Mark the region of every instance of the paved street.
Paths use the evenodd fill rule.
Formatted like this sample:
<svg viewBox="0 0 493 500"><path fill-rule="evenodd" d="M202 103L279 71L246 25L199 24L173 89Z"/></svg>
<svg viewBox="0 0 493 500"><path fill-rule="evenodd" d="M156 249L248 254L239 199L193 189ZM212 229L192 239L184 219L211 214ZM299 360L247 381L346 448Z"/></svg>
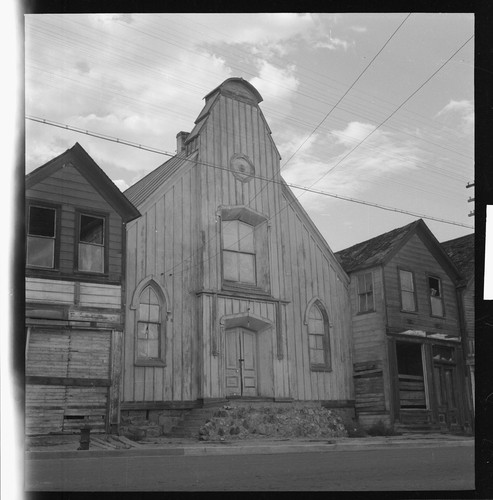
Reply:
<svg viewBox="0 0 493 500"><path fill-rule="evenodd" d="M26 461L26 491L253 491L322 491L365 491L398 490L402 491L437 490L474 490L474 448L470 446L436 448L427 447L415 448L399 448L277 454L247 455L183 456L174 455L151 456L144 451L138 456L129 455L81 458L65 458L30 460Z"/></svg>

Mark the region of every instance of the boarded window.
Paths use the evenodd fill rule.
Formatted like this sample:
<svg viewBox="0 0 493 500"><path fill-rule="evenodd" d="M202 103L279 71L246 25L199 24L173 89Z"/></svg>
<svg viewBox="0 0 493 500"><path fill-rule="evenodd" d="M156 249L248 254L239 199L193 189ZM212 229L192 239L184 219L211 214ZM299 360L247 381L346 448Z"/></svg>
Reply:
<svg viewBox="0 0 493 500"><path fill-rule="evenodd" d="M317 302L312 305L308 313L308 341L310 364L312 369L330 369L330 354L329 327L327 317L322 305Z"/></svg>
<svg viewBox="0 0 493 500"><path fill-rule="evenodd" d="M56 209L37 206L29 206L29 212L27 246L27 265L32 266L46 268L55 268L55 248L56 226Z"/></svg>
<svg viewBox="0 0 493 500"><path fill-rule="evenodd" d="M373 279L372 272L358 276L358 302L359 312L367 312L374 311Z"/></svg>
<svg viewBox="0 0 493 500"><path fill-rule="evenodd" d="M432 316L443 317L444 315L444 311L441 280L438 278L429 276L428 279L429 292L430 298L431 314Z"/></svg>
<svg viewBox="0 0 493 500"><path fill-rule="evenodd" d="M408 271L400 270L399 273L400 279L401 295L402 311L416 311L416 301L415 294L413 273Z"/></svg>
<svg viewBox="0 0 493 500"><path fill-rule="evenodd" d="M158 296L151 286L147 286L140 295L140 302L138 308L137 339L137 356L138 360L144 360L161 359L161 305Z"/></svg>
<svg viewBox="0 0 493 500"><path fill-rule="evenodd" d="M104 273L104 249L105 239L104 235L105 223L105 218L82 214L80 214L79 227L78 267L80 271L100 273Z"/></svg>
<svg viewBox="0 0 493 500"><path fill-rule="evenodd" d="M231 220L222 222L223 246L223 264L224 280L252 284L256 284L256 266L254 232L254 227L238 220Z"/></svg>

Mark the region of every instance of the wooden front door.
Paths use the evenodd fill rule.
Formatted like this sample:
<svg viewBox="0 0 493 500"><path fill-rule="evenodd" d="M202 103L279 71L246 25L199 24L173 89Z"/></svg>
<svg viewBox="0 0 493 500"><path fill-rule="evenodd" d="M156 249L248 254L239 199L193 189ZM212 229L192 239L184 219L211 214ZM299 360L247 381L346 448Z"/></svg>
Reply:
<svg viewBox="0 0 493 500"><path fill-rule="evenodd" d="M240 327L226 331L225 339L226 347L226 396L257 396L257 386L256 351L257 349L255 332Z"/></svg>
<svg viewBox="0 0 493 500"><path fill-rule="evenodd" d="M435 396L437 404L439 424L448 428L452 428L459 425L458 397L457 391L456 372L457 368L454 362L454 349L449 347L439 346L433 346L433 373L435 392Z"/></svg>

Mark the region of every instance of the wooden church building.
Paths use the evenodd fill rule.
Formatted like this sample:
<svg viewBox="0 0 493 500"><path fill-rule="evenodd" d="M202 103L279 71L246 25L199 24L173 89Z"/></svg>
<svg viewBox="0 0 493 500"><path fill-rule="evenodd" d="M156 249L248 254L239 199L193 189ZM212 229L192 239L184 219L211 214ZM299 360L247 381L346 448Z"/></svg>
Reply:
<svg viewBox="0 0 493 500"><path fill-rule="evenodd" d="M188 409L238 399L252 401L309 401L354 411L351 347L351 320L348 276L317 229L280 175L280 156L259 105L263 98L253 86L241 78L230 78L209 93L190 133L180 132L177 136L178 150L176 155L128 189L124 194L142 215L127 224L126 281L126 323L124 339L121 408L129 414L146 415L168 409Z"/></svg>

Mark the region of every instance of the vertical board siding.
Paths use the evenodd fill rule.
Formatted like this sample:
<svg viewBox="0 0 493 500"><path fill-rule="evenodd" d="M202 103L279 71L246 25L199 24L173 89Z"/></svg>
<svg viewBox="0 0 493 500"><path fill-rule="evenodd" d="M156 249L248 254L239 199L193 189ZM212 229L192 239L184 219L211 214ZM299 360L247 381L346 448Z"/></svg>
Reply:
<svg viewBox="0 0 493 500"><path fill-rule="evenodd" d="M389 327L405 330L411 328L406 319L410 319L422 330L436 331L456 336L460 335L456 291L454 283L428 249L419 236L415 234L390 262L385 266L385 286L387 297L387 310ZM413 271L415 283L418 309L417 313L408 314L401 312L398 268ZM437 276L441 279L445 312L445 318L431 317L427 275Z"/></svg>
<svg viewBox="0 0 493 500"><path fill-rule="evenodd" d="M211 110L197 140L199 164L191 171L184 169L142 207L137 207L143 215L128 230L128 304L138 283L152 273L167 290L171 302L172 320L167 323L166 367L134 367L134 312L127 307L127 332L125 336L125 355L126 371L124 379L124 397L128 401L151 397L155 400L173 401L224 397L224 328L219 324L221 317L247 311L267 319L273 326L257 336L262 353L260 391L272 397L291 397L301 400L351 399L351 379L351 336L349 294L337 264L294 207L289 206L279 184L254 179L241 183L226 169L233 154L245 154L253 161L256 176L279 179L279 157L259 109L250 104L221 95ZM221 291L220 225L216 217L218 207L243 204L269 218L268 243L270 295L287 303L268 302L257 296L245 298L214 295L208 291ZM308 302L316 296L323 302L329 314L332 372L312 372L309 366L308 337L304 317ZM283 359L277 359L278 327L282 344ZM217 339L218 356L212 356L214 334ZM197 298L195 291L206 290ZM206 164L219 165L221 169L210 167Z"/></svg>

